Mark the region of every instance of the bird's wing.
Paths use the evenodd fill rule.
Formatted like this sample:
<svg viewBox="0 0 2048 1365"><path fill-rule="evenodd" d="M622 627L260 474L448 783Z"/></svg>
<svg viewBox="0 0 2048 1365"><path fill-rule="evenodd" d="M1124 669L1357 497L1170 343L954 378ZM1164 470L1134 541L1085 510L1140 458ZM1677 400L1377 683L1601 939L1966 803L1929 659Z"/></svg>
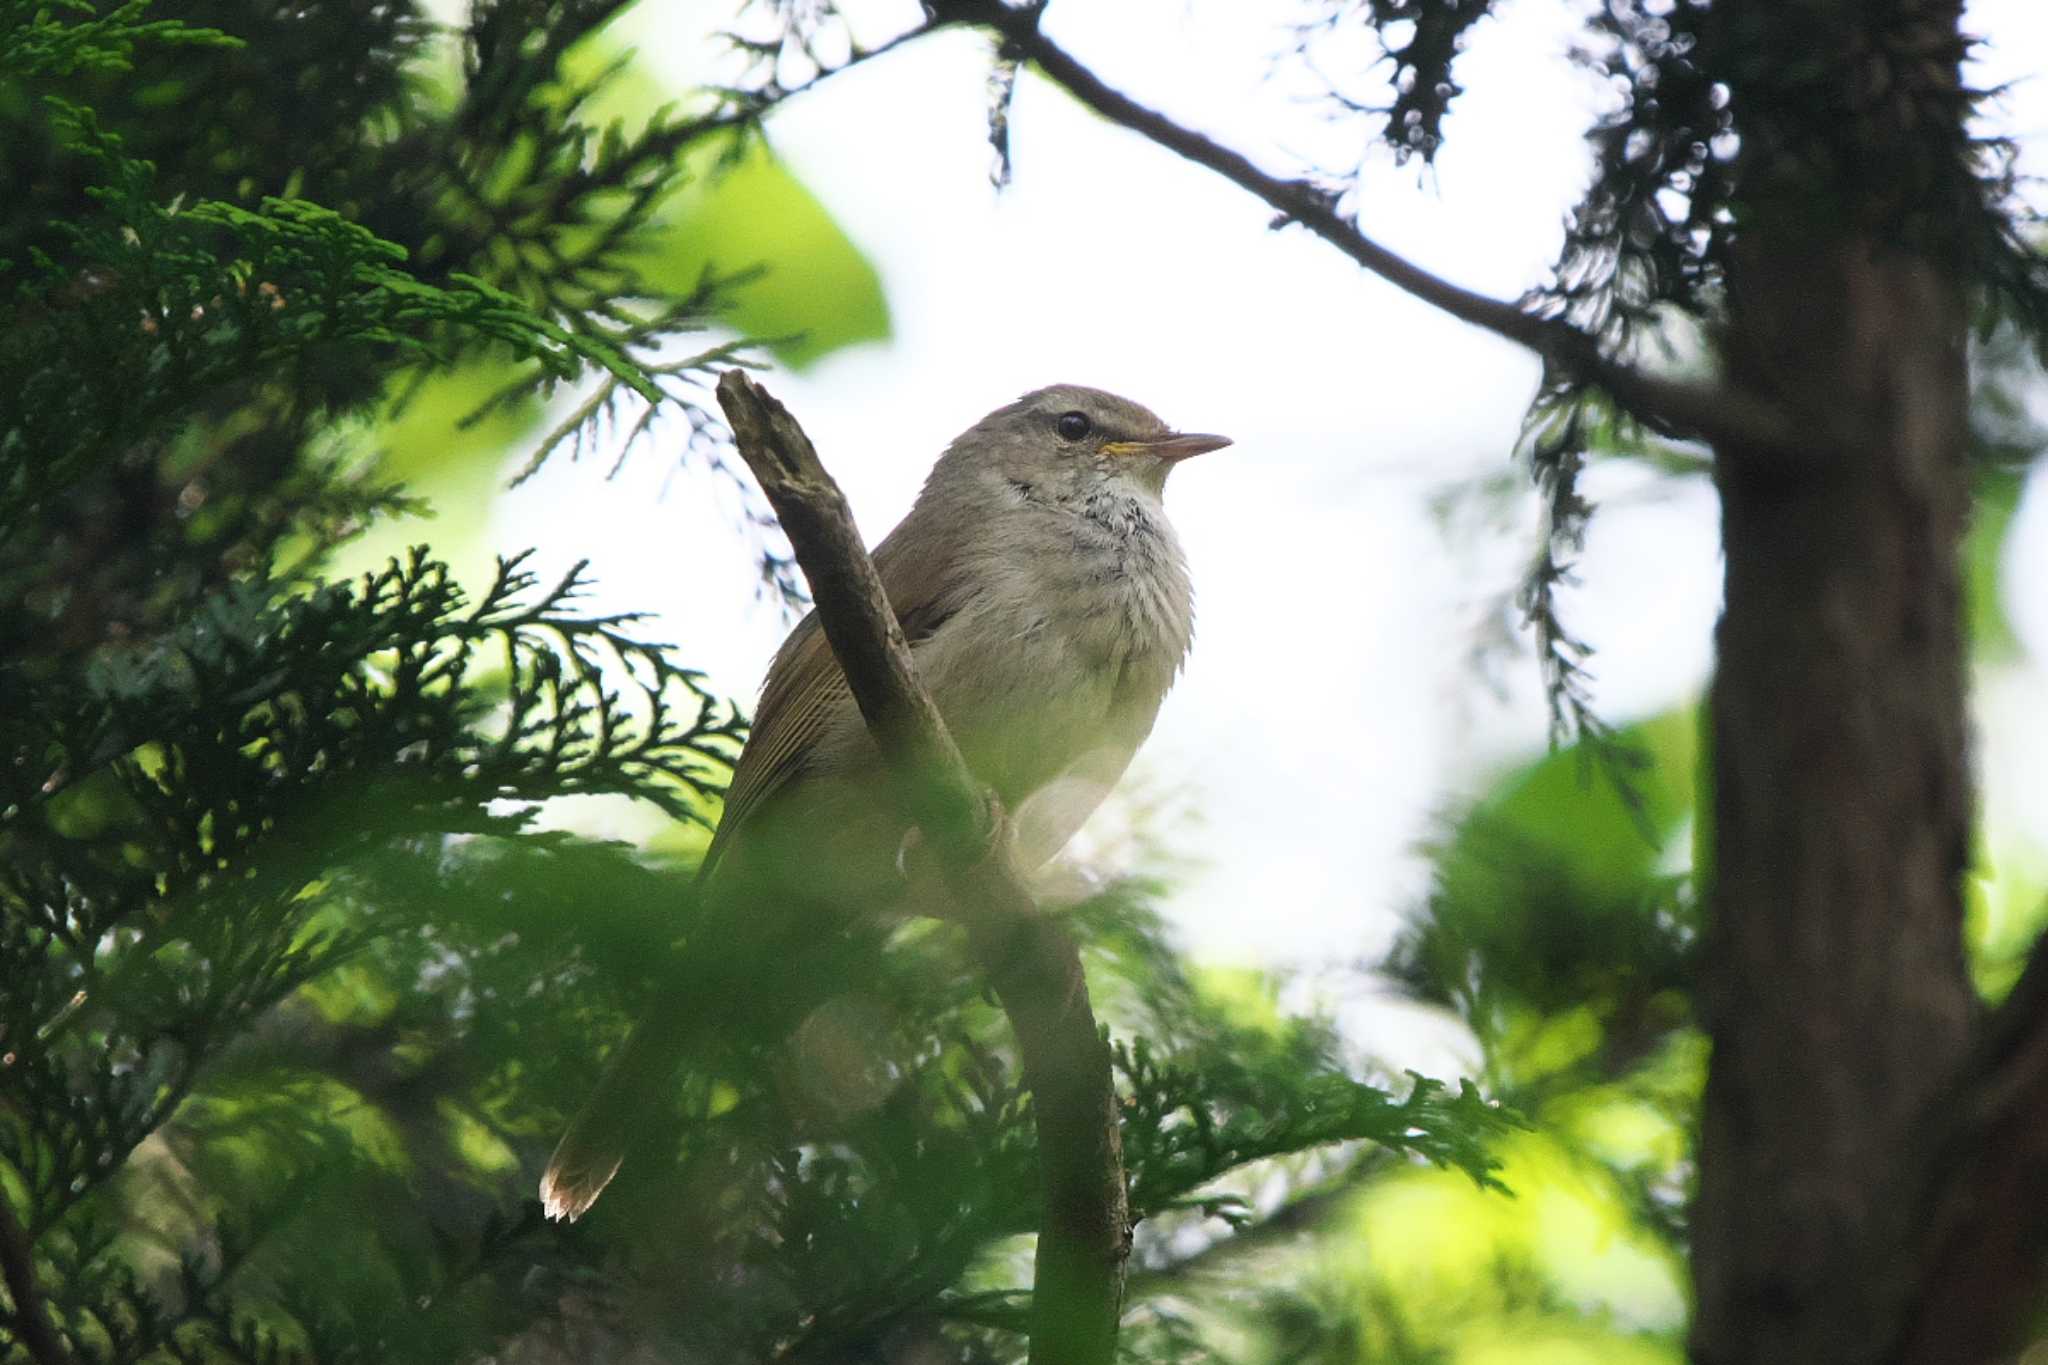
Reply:
<svg viewBox="0 0 2048 1365"><path fill-rule="evenodd" d="M703 861L708 873L746 821L804 769L809 755L836 715L844 715L851 704L849 687L814 613L807 614L777 652L769 670L750 733L727 791L722 818ZM914 533L909 519L874 549L873 558L886 594L911 645L929 637L958 607L952 536Z"/></svg>
<svg viewBox="0 0 2048 1365"><path fill-rule="evenodd" d="M646 1099L667 1085L688 1050L692 1031L704 1025L706 1002L718 999L715 993L689 986L664 991L609 1066L596 1092L564 1136L544 1174L540 1191L549 1217L574 1219L589 1208L617 1171ZM744 825L802 772L817 740L850 703L848 686L813 613L798 625L772 662L749 739L736 765L723 816L702 866L707 873ZM958 536L929 523L918 534L908 519L874 551L874 562L901 626L913 645L935 632L961 603Z"/></svg>

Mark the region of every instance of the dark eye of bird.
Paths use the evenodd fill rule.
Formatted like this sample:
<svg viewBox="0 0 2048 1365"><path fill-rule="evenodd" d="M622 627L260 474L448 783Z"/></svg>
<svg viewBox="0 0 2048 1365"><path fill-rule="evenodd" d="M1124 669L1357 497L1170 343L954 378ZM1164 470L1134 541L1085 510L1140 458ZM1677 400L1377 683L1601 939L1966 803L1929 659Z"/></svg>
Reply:
<svg viewBox="0 0 2048 1365"><path fill-rule="evenodd" d="M1090 433L1092 425L1088 417L1079 411L1069 411L1058 418L1057 429L1060 436L1067 441L1079 441Z"/></svg>

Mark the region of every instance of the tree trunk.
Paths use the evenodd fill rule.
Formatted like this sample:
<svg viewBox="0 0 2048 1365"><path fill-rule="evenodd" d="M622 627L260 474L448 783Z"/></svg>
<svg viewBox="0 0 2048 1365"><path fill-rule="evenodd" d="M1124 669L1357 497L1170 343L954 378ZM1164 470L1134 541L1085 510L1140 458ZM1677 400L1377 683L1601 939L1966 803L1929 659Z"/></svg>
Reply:
<svg viewBox="0 0 2048 1365"><path fill-rule="evenodd" d="M1714 65L1732 90L1742 141L1725 353L1729 381L1787 412L1800 438L1789 450L1718 448L1726 589L1711 710L1715 789L1700 1003L1712 1040L1693 1231L1697 1299L1691 1352L1704 1365L1816 1365L1896 1359L1902 1326L1928 1288L1925 1220L1954 1161L1936 1154L1972 1078L1978 1004L1963 957L1962 890L1973 812L1968 763L1960 547L1969 501L1966 259L1981 192L1966 168L1959 0L1726 0L1714 7Z"/></svg>
<svg viewBox="0 0 2048 1365"><path fill-rule="evenodd" d="M1814 440L1801 452L1719 451L1727 583L1711 712L1716 796L1701 1005L1713 1040L1693 1235L1698 1302L1691 1351L1706 1365L1811 1365L1865 1359L1901 1305L1888 1303L1912 1228L1904 1211L1931 1117L1962 1071L1976 1005L1963 960L1961 890L1972 810L1966 755L1965 674L1958 552L1967 507L1965 309L1957 286L1929 261L1860 236L1763 230L1746 242L1731 281L1730 370L1736 381L1776 396Z"/></svg>
<svg viewBox="0 0 2048 1365"><path fill-rule="evenodd" d="M2014 1353L2048 1277L2048 1139L2048 941L2038 945L2020 987L1985 1027L1963 954L1961 887L1974 815L1968 769L1960 544L1969 504L1967 291L1996 232L1967 133L1960 0L1716 0L1703 49L1733 98L1741 140L1724 354L1730 383L1789 414L1800 440L1775 450L1716 446L1727 580L1711 714L1715 791L1700 1005L1713 1041L1693 1228L1696 1298L1692 1353L1704 1365L1979 1365Z"/></svg>

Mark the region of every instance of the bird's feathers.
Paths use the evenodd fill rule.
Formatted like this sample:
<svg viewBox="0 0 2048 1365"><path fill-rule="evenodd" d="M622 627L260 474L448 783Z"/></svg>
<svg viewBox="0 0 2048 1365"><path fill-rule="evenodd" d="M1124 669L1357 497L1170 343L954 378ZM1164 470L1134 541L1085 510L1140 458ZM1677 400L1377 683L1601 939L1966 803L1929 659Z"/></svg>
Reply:
<svg viewBox="0 0 2048 1365"><path fill-rule="evenodd" d="M545 1216L550 1220L575 1221L589 1210L623 1164L625 1130L596 1127L600 1111L586 1107L558 1145L540 1182L540 1198Z"/></svg>
<svg viewBox="0 0 2048 1365"><path fill-rule="evenodd" d="M592 1097L579 1112L551 1156L540 1183L540 1197L547 1217L571 1222L586 1212L617 1173L647 1100L670 1084L682 1059L682 1044L703 1016L705 1005L702 991L686 988L671 990L658 997L653 1010L641 1020L607 1066Z"/></svg>
<svg viewBox="0 0 2048 1365"><path fill-rule="evenodd" d="M751 729L725 796L724 810L702 865L702 875L710 875L753 810L800 772L817 739L839 709L852 703L847 685L813 613L805 618L776 654Z"/></svg>
<svg viewBox="0 0 2048 1365"><path fill-rule="evenodd" d="M858 724L858 715L845 678L813 611L802 620L773 658L748 738L726 794L723 813L703 865L708 876L751 816L805 770L806 763L821 750L820 741L836 727ZM955 539L915 536L907 519L872 552L877 573L906 637L913 647L936 631L957 607L956 594L947 591L955 576L949 570Z"/></svg>
<svg viewBox="0 0 2048 1365"><path fill-rule="evenodd" d="M1185 568L1158 501L1168 468L1181 458L1224 443L1218 437L1177 437L1147 409L1097 390L1065 385L1040 390L990 414L955 440L936 465L909 517L874 550L873 561L925 681L975 774L1016 811L1017 850L1027 867L1052 856L1116 781L1147 732L1190 642L1192 610ZM838 911L880 908L904 893L892 861L906 826L886 797L866 792L881 770L843 675L814 614L798 625L773 661L702 872L711 901L728 911L706 935L718 956L702 959L730 971L765 970L807 926L783 901L829 900ZM672 984L621 1049L548 1165L541 1192L548 1215L572 1219L587 1210L617 1170L644 1105L671 1085L684 1056L715 1024L717 980ZM760 939L745 952L720 939Z"/></svg>

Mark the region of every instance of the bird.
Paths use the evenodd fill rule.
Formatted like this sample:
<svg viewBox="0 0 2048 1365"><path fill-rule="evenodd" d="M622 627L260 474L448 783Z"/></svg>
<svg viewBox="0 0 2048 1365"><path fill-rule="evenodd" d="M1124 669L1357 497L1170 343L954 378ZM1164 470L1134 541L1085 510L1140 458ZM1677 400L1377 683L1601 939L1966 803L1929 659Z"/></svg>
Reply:
<svg viewBox="0 0 2048 1365"><path fill-rule="evenodd" d="M1113 788L1148 735L1192 645L1194 615L1189 568L1161 500L1167 478L1183 460L1233 444L1223 435L1176 432L1143 405L1095 388L1063 383L1036 390L982 418L953 440L936 462L910 511L871 556L920 676L974 777L1007 811L1012 867L1026 876L1053 857ZM720 952L774 970L787 944L801 939L806 912L850 916L890 913L912 899L905 859L919 836L889 797L882 761L813 611L795 627L772 660L697 881L712 923L752 948ZM588 1210L619 1169L638 1116L676 1077L695 1031L718 1026L718 981L700 976L664 991L628 1037L554 1151L540 1184L547 1216L572 1221Z"/></svg>

